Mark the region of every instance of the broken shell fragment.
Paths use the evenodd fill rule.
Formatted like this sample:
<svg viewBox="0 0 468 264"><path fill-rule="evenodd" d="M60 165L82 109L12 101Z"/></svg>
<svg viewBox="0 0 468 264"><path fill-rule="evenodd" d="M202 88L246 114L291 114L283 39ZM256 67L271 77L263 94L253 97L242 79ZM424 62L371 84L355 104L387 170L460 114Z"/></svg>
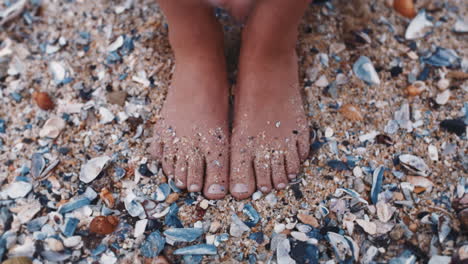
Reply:
<svg viewBox="0 0 468 264"><path fill-rule="evenodd" d="M417 16L412 20L407 29L405 34L405 38L408 40L413 40L418 39L423 37L428 33L429 29L433 27L433 23L430 21L428 19L425 11L424 10L420 12L419 12Z"/></svg>
<svg viewBox="0 0 468 264"><path fill-rule="evenodd" d="M111 192L108 191L107 188L103 188L100 193L100 198L103 200L107 207L112 208L113 208L115 204L115 200Z"/></svg>
<svg viewBox="0 0 468 264"><path fill-rule="evenodd" d="M119 223L119 219L115 216L97 216L99 217L95 217L91 222L89 228L90 232L102 235L106 235L111 233L114 232Z"/></svg>
<svg viewBox="0 0 468 264"><path fill-rule="evenodd" d="M339 112L346 118L353 121L359 121L363 120L363 117L360 111L354 105L350 104L345 104L340 108Z"/></svg>
<svg viewBox="0 0 468 264"><path fill-rule="evenodd" d="M100 173L107 164L110 159L110 157L106 156L101 156L92 159L88 161L85 165L82 166L79 177L82 182L88 183L94 180Z"/></svg>
<svg viewBox="0 0 468 264"><path fill-rule="evenodd" d="M356 76L360 79L364 81L368 84L371 85L376 84L374 85L379 85L380 83L380 79L371 61L368 57L364 56L361 56L355 63L353 66L353 71Z"/></svg>
<svg viewBox="0 0 468 264"><path fill-rule="evenodd" d="M407 178L408 182L412 184L416 187L420 187L422 188L421 192L427 190L429 193L432 189L433 183L428 179L424 177L420 176L408 176ZM415 189L416 191L416 188Z"/></svg>
<svg viewBox="0 0 468 264"><path fill-rule="evenodd" d="M51 138L53 139L58 137L61 132L65 127L65 122L62 118L56 117L51 117L51 118L47 120L42 128L39 133L40 138L41 137L46 137Z"/></svg>
<svg viewBox="0 0 468 264"><path fill-rule="evenodd" d="M407 87L405 91L408 96L419 96L422 92L426 90L426 86L424 82L420 81L417 81Z"/></svg>
<svg viewBox="0 0 468 264"><path fill-rule="evenodd" d="M450 90L446 90L440 93L436 96L435 101L438 105L446 105L449 100L451 95L451 91Z"/></svg>
<svg viewBox="0 0 468 264"><path fill-rule="evenodd" d="M34 100L38 106L40 108L43 110L50 110L54 108L54 103L51 99L48 93L44 92L34 92L32 96Z"/></svg>
<svg viewBox="0 0 468 264"><path fill-rule="evenodd" d="M399 156L399 160L403 167L405 168L412 173L413 173L420 176L427 176L431 173L429 168L424 161L424 160L416 156L409 154L404 154Z"/></svg>
<svg viewBox="0 0 468 264"><path fill-rule="evenodd" d="M416 15L416 10L414 5L413 0L394 0L393 6L396 11L400 14L406 17L411 18L415 17Z"/></svg>

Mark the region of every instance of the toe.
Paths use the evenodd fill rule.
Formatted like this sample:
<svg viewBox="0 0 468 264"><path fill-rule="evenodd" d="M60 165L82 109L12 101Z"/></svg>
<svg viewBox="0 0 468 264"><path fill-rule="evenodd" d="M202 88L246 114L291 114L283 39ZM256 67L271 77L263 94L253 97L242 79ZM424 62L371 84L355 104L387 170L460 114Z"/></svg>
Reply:
<svg viewBox="0 0 468 264"><path fill-rule="evenodd" d="M169 178L173 178L175 173L175 162L176 154L175 147L169 144L165 145L164 144L163 157L162 164L163 170L167 177Z"/></svg>
<svg viewBox="0 0 468 264"><path fill-rule="evenodd" d="M187 185L187 173L188 169L186 156L182 153L177 156L177 160L175 166L175 183L177 187L182 189L186 189Z"/></svg>
<svg viewBox="0 0 468 264"><path fill-rule="evenodd" d="M300 159L300 161L305 161L309 155L310 143L309 141L310 139L309 131L308 130L300 133L299 134L297 137L297 146Z"/></svg>
<svg viewBox="0 0 468 264"><path fill-rule="evenodd" d="M230 191L233 197L237 199L245 199L251 196L255 190L255 184L254 171L252 162L253 162L251 155L246 153L246 151L239 151L233 150L232 156L231 158Z"/></svg>
<svg viewBox="0 0 468 264"><path fill-rule="evenodd" d="M157 131L155 131L154 135L151 140L151 144L148 150L149 154L155 159L159 161L162 161L163 155L163 145L161 137L159 132Z"/></svg>
<svg viewBox="0 0 468 264"><path fill-rule="evenodd" d="M292 180L296 178L299 173L300 169L300 160L297 148L294 144L291 144L285 154L286 168L286 172L289 179Z"/></svg>
<svg viewBox="0 0 468 264"><path fill-rule="evenodd" d="M278 151L274 151L272 154L272 159L271 163L272 169L272 179L274 187L279 190L282 189L286 188L287 184L289 181L286 175L285 160L284 155Z"/></svg>
<svg viewBox="0 0 468 264"><path fill-rule="evenodd" d="M194 152L189 156L187 160L188 165L187 180L187 188L189 192L200 192L202 189L203 184L204 162L202 157L200 153L196 152Z"/></svg>
<svg viewBox="0 0 468 264"><path fill-rule="evenodd" d="M265 193L266 193L270 192L272 188L271 177L271 168L270 153L266 152L264 153L260 153L256 155L254 163L255 173L256 179L257 189Z"/></svg>
<svg viewBox="0 0 468 264"><path fill-rule="evenodd" d="M228 140L223 136L224 134L217 130L216 136L212 140L208 142L207 147L204 151L206 168L205 174L204 195L209 199L220 199L224 198L228 191L229 160L228 144Z"/></svg>

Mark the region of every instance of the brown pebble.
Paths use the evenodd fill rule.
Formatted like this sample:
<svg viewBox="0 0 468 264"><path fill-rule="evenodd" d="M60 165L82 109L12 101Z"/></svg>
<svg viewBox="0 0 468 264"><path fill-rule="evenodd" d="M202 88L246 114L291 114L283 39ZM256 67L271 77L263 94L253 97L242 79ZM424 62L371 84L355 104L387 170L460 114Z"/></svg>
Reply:
<svg viewBox="0 0 468 264"><path fill-rule="evenodd" d="M115 204L115 200L111 192L108 191L107 188L103 188L100 193L100 197L104 202L108 208L113 208Z"/></svg>
<svg viewBox="0 0 468 264"><path fill-rule="evenodd" d="M167 204L171 204L175 202L179 199L179 194L177 193L172 193L169 195L168 196L165 201Z"/></svg>
<svg viewBox="0 0 468 264"><path fill-rule="evenodd" d="M409 229L413 232L416 232L418 229L418 225L416 223L412 223L409 225Z"/></svg>
<svg viewBox="0 0 468 264"><path fill-rule="evenodd" d="M458 217L463 230L468 230L468 208L466 209L465 209L460 212L459 211Z"/></svg>
<svg viewBox="0 0 468 264"><path fill-rule="evenodd" d="M305 224L307 224L315 228L318 228L320 226L317 219L314 216L305 214L298 214L297 216L300 221Z"/></svg>
<svg viewBox="0 0 468 264"><path fill-rule="evenodd" d="M426 90L426 85L421 81L417 81L410 85L405 89L405 93L409 96L419 96L422 92Z"/></svg>
<svg viewBox="0 0 468 264"><path fill-rule="evenodd" d="M416 11L413 1L414 0L394 0L393 6L396 11L400 14L406 17L411 18L415 17L417 12Z"/></svg>
<svg viewBox="0 0 468 264"><path fill-rule="evenodd" d="M108 102L112 104L116 104L124 107L127 96L127 93L124 91L114 91L107 94L107 98Z"/></svg>
<svg viewBox="0 0 468 264"><path fill-rule="evenodd" d="M111 233L114 232L117 227L119 223L119 219L115 216L97 216L99 217L95 217L91 222L89 228L90 232L102 235L106 235Z"/></svg>
<svg viewBox="0 0 468 264"><path fill-rule="evenodd" d="M353 121L362 121L363 119L363 117L358 108L351 104L345 104L340 108L339 112L346 118Z"/></svg>
<svg viewBox="0 0 468 264"><path fill-rule="evenodd" d="M54 102L53 102L48 93L44 92L34 92L32 96L34 100L38 106L40 108L43 110L52 110L55 106Z"/></svg>
<svg viewBox="0 0 468 264"><path fill-rule="evenodd" d="M2 264L31 264L32 262L32 260L30 258L26 257L12 257L2 262Z"/></svg>

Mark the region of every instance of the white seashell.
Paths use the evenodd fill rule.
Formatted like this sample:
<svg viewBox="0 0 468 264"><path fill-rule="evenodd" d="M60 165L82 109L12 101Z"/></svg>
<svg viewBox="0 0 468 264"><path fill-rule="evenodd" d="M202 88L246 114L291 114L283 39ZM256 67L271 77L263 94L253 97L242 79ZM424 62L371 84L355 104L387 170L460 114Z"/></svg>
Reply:
<svg viewBox="0 0 468 264"><path fill-rule="evenodd" d="M112 43L107 47L107 51L110 52L112 52L118 50L124 43L124 38L122 35L120 36Z"/></svg>
<svg viewBox="0 0 468 264"><path fill-rule="evenodd" d="M32 190L32 184L27 182L21 181L17 181L12 183L6 188L6 193L11 199L15 199L19 198L24 197Z"/></svg>
<svg viewBox="0 0 468 264"><path fill-rule="evenodd" d="M90 160L85 164L81 167L80 176L79 175L80 180L86 183L88 183L94 180L99 174L107 164L111 157L107 156L99 156L101 157L97 157Z"/></svg>
<svg viewBox="0 0 468 264"><path fill-rule="evenodd" d="M391 206L387 203L383 201L379 201L376 205L377 213L379 220L385 223L389 221L392 217L394 213L396 210L396 208Z"/></svg>
<svg viewBox="0 0 468 264"><path fill-rule="evenodd" d="M367 221L363 219L357 219L356 221L360 227L361 226L364 230L365 232L371 235L373 235L377 233L377 227L375 223L368 221Z"/></svg>
<svg viewBox="0 0 468 264"><path fill-rule="evenodd" d="M134 233L134 237L137 238L143 235L146 229L147 223L148 223L148 219L142 219L144 220L140 220L135 223Z"/></svg>
<svg viewBox="0 0 468 264"><path fill-rule="evenodd" d="M315 83L316 86L319 87L323 88L328 86L329 84L329 82L326 76L324 75L322 75Z"/></svg>
<svg viewBox="0 0 468 264"><path fill-rule="evenodd" d="M39 133L39 136L42 137L55 138L59 136L60 132L64 129L66 124L64 120L60 118L56 117L51 117L51 118L47 120L42 128Z"/></svg>
<svg viewBox="0 0 468 264"><path fill-rule="evenodd" d="M449 88L450 84L450 80L446 79L447 78L444 78L440 79L437 83L438 88L443 91Z"/></svg>
<svg viewBox="0 0 468 264"><path fill-rule="evenodd" d="M55 61L51 61L49 65L49 69L51 72L53 77L56 84L60 84L66 77L67 75L67 71L64 65L60 62Z"/></svg>
<svg viewBox="0 0 468 264"><path fill-rule="evenodd" d="M405 34L405 38L408 40L413 40L424 37L427 32L427 29L433 27L433 23L427 19L427 16L425 11L421 11L411 22L408 27Z"/></svg>
<svg viewBox="0 0 468 264"><path fill-rule="evenodd" d="M327 138L331 138L333 136L334 132L332 128L328 127L326 127L325 132L325 137Z"/></svg>
<svg viewBox="0 0 468 264"><path fill-rule="evenodd" d="M400 163L409 171L417 175L424 176L428 176L431 172L429 168L425 163L424 160L416 156L409 154L404 154L399 156Z"/></svg>
<svg viewBox="0 0 468 264"><path fill-rule="evenodd" d="M420 176L408 176L407 178L408 182L415 186L416 187L422 187L426 189L429 193L432 190L433 184L430 180L424 177Z"/></svg>
<svg viewBox="0 0 468 264"><path fill-rule="evenodd" d="M102 124L107 124L113 121L115 117L115 116L111 111L106 108L102 107L99 108L100 122Z"/></svg>
<svg viewBox="0 0 468 264"><path fill-rule="evenodd" d="M63 240L63 243L65 247L70 248L74 248L78 246L79 246L82 241L82 240L81 236L71 236L73 237L68 237Z"/></svg>
<svg viewBox="0 0 468 264"><path fill-rule="evenodd" d="M459 18L454 25L453 30L458 33L467 33L468 31L468 22L461 18Z"/></svg>
<svg viewBox="0 0 468 264"><path fill-rule="evenodd" d="M438 152L437 148L433 145L429 145L428 148L428 150L429 158L434 161L438 161L439 157L438 156Z"/></svg>
<svg viewBox="0 0 468 264"><path fill-rule="evenodd" d="M284 225L286 224L276 223L274 227L274 232L276 233L280 233L284 231L286 227L286 225Z"/></svg>
<svg viewBox="0 0 468 264"><path fill-rule="evenodd" d="M451 91L449 90L445 90L444 92L440 93L437 95L435 100L437 104L441 105L445 105L449 100L451 95Z"/></svg>
<svg viewBox="0 0 468 264"><path fill-rule="evenodd" d="M292 231L291 234L292 237L299 241L301 241L305 242L309 239L307 235L306 234L302 232Z"/></svg>

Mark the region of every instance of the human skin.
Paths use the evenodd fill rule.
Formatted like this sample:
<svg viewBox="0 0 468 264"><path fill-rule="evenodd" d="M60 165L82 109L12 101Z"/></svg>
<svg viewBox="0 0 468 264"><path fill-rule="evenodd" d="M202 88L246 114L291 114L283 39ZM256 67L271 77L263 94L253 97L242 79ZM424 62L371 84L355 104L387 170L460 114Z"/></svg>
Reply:
<svg viewBox="0 0 468 264"><path fill-rule="evenodd" d="M177 186L192 192L202 191L208 199L219 199L224 198L228 191L237 199L247 198L257 189L266 193L274 189L285 189L289 181L297 178L301 163L308 156L309 142L309 130L300 95L297 56L295 50L298 35L297 28L309 0L286 1L282 0L208 0L224 2L219 4L228 5L238 19L245 19L239 62L238 80L235 89L234 121L232 133L228 129L228 88L222 29L213 14L212 4L206 0L158 0L169 24L169 39L174 52L176 65L171 85L161 114L162 118L156 124L152 154L161 161L165 174L173 178Z"/></svg>

